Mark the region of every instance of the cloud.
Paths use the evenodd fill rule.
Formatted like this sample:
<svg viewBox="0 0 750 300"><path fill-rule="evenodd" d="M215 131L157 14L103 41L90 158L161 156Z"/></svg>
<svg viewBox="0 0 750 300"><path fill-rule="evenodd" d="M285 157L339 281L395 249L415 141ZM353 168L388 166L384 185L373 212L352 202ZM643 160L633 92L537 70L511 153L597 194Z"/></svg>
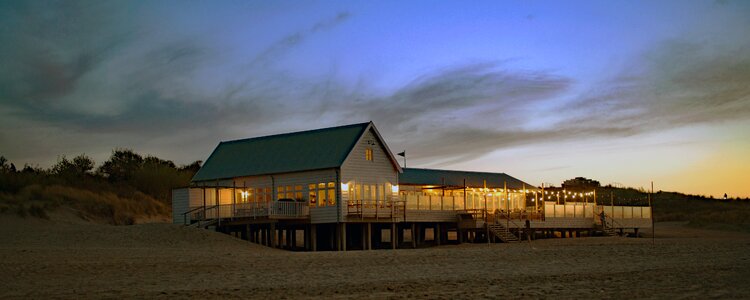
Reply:
<svg viewBox="0 0 750 300"><path fill-rule="evenodd" d="M569 111L582 110L587 116L571 120L590 126L604 123L630 129L631 132L642 132L650 130L659 130L695 124L704 124L745 119L750 113L750 62L750 43L735 45L709 45L680 41L667 41L640 57L618 76L604 83L595 90L583 95L580 100L573 104Z"/></svg>
<svg viewBox="0 0 750 300"><path fill-rule="evenodd" d="M351 14L348 12L338 12L333 18L321 20L314 24L308 29L289 34L280 39L255 56L253 60L250 62L249 67L256 67L260 66L265 67L275 62L282 55L299 45L311 36L316 34L322 31L329 30L341 24L350 18Z"/></svg>
<svg viewBox="0 0 750 300"><path fill-rule="evenodd" d="M520 70L509 67L506 62L481 62L456 65L435 70L424 74L385 97L377 97L344 103L345 108L360 118L369 118L383 123L384 127L396 130L416 130L451 121L455 124L476 123L476 120L462 120L466 116L484 117L499 126L512 126L520 117L516 113L525 109L530 105L545 101L566 91L572 84L572 79L544 71Z"/></svg>
<svg viewBox="0 0 750 300"><path fill-rule="evenodd" d="M112 10L111 5L95 3L71 2L62 3L48 2L17 2L11 1L4 4L2 16L5 30L0 31L0 59L5 65L0 71L0 99L31 108L50 105L50 101L67 95L73 92L81 78L96 68L102 62L109 58L117 47L128 40L129 33L113 26L106 13Z"/></svg>
<svg viewBox="0 0 750 300"><path fill-rule="evenodd" d="M194 34L156 34L140 29L152 27L154 20L134 18L117 2L4 2L0 4L0 59L5 65L0 71L0 114L5 118L0 136L4 144L23 134L24 143L35 146L36 155L59 155L62 147L91 147L114 141L124 143L105 147L147 145L200 159L220 140L374 120L392 147L406 148L411 156L437 166L475 159L501 149L590 138L617 138L693 124L713 123L746 118L750 113L750 42L741 39L732 45L668 41L633 59L626 69L586 90L579 81L551 70L518 68L512 60L453 62L427 71L389 92L368 93L372 86L364 80L351 87L332 76L300 79L287 71L273 69L274 64L320 34L341 26L352 17L344 11L292 31L248 57L244 64L226 60L224 53L234 45ZM56 148L41 149L43 134L48 130L77 139L68 143L56 138ZM13 124L22 124L28 129L13 130ZM23 155L23 146L14 147L17 155ZM94 135L102 139L81 138Z"/></svg>
<svg viewBox="0 0 750 300"><path fill-rule="evenodd" d="M666 41L633 60L625 70L580 94L572 94L568 92L574 80L548 72L515 70L504 67L504 63L481 63L449 68L425 75L405 86L389 97L363 102L351 111L367 111L370 118L378 121L383 131L396 134L391 143L407 148L412 156L435 166L448 165L477 158L497 150L537 144L551 144L563 141L608 138L624 138L646 133L699 124L707 124L746 119L750 112L750 53L750 44L708 46L684 41ZM546 126L526 127L536 110L549 121ZM574 99L560 108L549 100L562 98ZM553 115L562 117L548 118L543 115Z"/></svg>

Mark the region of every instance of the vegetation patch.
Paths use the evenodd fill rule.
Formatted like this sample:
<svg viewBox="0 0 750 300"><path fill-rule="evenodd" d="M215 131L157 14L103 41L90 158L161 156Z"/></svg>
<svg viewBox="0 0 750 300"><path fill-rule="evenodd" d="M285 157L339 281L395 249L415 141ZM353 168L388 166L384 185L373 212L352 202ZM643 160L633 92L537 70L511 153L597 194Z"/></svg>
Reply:
<svg viewBox="0 0 750 300"><path fill-rule="evenodd" d="M49 212L63 206L77 211L80 218L118 225L133 224L138 217L169 217L171 213L171 189L189 185L191 178L200 167L200 161L185 166L177 167L173 162L150 156L144 157L130 150L119 149L113 151L112 157L98 168L94 170L95 163L85 155L80 155L70 160L63 156L49 170L27 166L20 170L0 156L0 213L13 213L19 216L49 219Z"/></svg>

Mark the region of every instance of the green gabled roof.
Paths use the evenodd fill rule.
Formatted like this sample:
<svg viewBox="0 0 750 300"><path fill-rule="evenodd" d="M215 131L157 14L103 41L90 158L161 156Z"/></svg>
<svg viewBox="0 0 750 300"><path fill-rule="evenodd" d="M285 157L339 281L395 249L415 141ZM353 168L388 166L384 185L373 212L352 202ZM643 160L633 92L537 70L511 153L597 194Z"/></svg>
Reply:
<svg viewBox="0 0 750 300"><path fill-rule="evenodd" d="M399 184L410 185L434 185L438 186L443 185L443 179L446 186L463 186L466 179L466 186L475 188L483 187L486 181L486 188L503 188L505 183L507 183L507 188L512 189L520 189L525 188L531 190L537 189L532 185L515 178L504 173L496 173L446 170L411 168L403 168L403 173L399 174Z"/></svg>
<svg viewBox="0 0 750 300"><path fill-rule="evenodd" d="M296 172L340 167L359 139L372 122L275 135L231 141L221 142L192 179L193 182L226 179L235 177Z"/></svg>

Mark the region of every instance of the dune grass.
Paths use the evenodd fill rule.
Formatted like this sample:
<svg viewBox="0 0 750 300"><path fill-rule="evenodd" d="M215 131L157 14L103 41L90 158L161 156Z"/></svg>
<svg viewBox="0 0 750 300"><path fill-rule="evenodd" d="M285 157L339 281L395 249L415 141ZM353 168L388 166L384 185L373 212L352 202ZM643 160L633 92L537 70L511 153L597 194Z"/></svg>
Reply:
<svg viewBox="0 0 750 300"><path fill-rule="evenodd" d="M19 171L0 156L0 212L47 219L51 211L64 207L72 209L83 219L117 225L133 224L138 218L169 218L171 214L170 192L172 188L187 186L194 173L200 166L200 161L187 166L177 167L170 161L149 156L145 158L130 150L114 150L112 157L94 172L94 162L83 154L71 160L61 157L57 164L46 170L27 166Z"/></svg>
<svg viewBox="0 0 750 300"><path fill-rule="evenodd" d="M36 184L24 187L19 193L13 195L5 193L0 194L0 211L17 213L21 217L30 216L48 219L48 212L64 206L71 208L83 219L117 225L126 225L133 224L138 217L150 217L169 216L170 210L166 204L147 195L136 191L129 197L121 196L111 192L96 192L80 188L58 185L45 186Z"/></svg>

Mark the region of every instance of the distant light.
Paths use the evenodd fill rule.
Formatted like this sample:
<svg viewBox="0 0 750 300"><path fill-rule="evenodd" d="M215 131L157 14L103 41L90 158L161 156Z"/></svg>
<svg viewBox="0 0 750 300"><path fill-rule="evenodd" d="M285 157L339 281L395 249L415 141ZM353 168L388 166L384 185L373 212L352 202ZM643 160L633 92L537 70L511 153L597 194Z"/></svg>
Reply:
<svg viewBox="0 0 750 300"><path fill-rule="evenodd" d="M399 191L399 186L397 185L393 185L392 188L392 192L394 193L398 193Z"/></svg>
<svg viewBox="0 0 750 300"><path fill-rule="evenodd" d="M341 183L341 190L344 191L348 191L348 187L349 189L348 183Z"/></svg>

